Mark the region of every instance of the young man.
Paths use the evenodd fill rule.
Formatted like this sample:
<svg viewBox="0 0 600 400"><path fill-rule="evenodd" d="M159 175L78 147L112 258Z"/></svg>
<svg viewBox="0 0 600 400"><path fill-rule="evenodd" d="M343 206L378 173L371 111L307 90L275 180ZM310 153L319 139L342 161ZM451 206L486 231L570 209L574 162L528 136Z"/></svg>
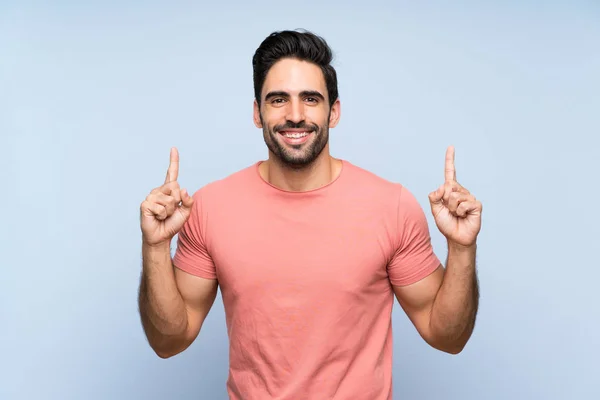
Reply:
<svg viewBox="0 0 600 400"><path fill-rule="evenodd" d="M179 157L176 149L171 149L171 161L164 184L152 191L141 205L143 264L139 301L142 323L151 347L163 359L182 352L195 340L214 301L219 285L224 303L230 347L230 370L226 388L231 399L392 399L392 345L391 318L394 295L424 340L436 349L453 354L460 353L472 333L478 306L478 289L475 264L476 238L480 229L482 204L456 181L453 148L449 146L445 162L445 182L428 196L436 224L448 242L448 257L445 268L433 252L425 214L414 197L402 184L389 182L345 160L332 157L329 150L329 128L335 127L340 118L340 104L331 51L324 40L308 32L283 31L267 36L253 57L255 94L254 124L261 129L269 151L267 160L260 161L225 178L206 185L191 195L177 184ZM170 243L178 232L176 255L171 260Z"/></svg>

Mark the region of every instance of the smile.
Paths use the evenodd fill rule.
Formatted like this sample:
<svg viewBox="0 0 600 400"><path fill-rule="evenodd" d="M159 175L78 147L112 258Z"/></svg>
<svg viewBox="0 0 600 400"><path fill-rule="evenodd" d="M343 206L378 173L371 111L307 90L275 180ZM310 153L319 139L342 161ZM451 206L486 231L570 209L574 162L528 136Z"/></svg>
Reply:
<svg viewBox="0 0 600 400"><path fill-rule="evenodd" d="M301 138L308 135L310 133L308 132L282 132L281 134L289 138Z"/></svg>
<svg viewBox="0 0 600 400"><path fill-rule="evenodd" d="M309 138L312 131L284 131L286 130L278 132L283 138L285 143L292 145L297 145L305 143Z"/></svg>

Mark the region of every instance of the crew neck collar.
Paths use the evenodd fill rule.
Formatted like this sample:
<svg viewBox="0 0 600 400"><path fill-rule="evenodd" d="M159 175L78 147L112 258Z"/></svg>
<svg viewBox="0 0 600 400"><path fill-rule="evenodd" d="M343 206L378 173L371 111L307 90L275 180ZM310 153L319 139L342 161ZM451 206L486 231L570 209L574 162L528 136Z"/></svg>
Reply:
<svg viewBox="0 0 600 400"><path fill-rule="evenodd" d="M306 195L319 193L325 191L335 185L345 174L345 172L348 166L348 162L344 159L340 159L342 165L339 173L333 180L326 184L320 187L309 190L303 191L294 191L283 189L274 185L267 181L261 176L259 168L260 165L266 161L264 160L260 160L255 163L253 168L256 177L260 182L262 186L268 189L277 191L284 194L301 196Z"/></svg>

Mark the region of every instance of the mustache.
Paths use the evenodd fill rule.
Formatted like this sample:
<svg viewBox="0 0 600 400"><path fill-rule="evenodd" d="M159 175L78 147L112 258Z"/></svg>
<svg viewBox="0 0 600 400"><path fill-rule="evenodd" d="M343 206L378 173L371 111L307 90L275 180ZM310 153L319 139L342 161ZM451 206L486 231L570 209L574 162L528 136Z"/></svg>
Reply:
<svg viewBox="0 0 600 400"><path fill-rule="evenodd" d="M316 124L307 124L303 121L298 123L295 123L291 121L288 121L284 124L282 124L274 126L273 131L276 132L287 129L304 129L307 131L311 131L318 132L319 128Z"/></svg>

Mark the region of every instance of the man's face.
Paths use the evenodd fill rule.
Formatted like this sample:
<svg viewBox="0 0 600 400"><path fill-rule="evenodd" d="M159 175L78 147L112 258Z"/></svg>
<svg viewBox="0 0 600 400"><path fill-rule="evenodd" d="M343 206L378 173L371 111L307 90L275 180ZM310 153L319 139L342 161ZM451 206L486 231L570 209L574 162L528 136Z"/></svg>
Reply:
<svg viewBox="0 0 600 400"><path fill-rule="evenodd" d="M300 168L311 164L321 153L328 143L329 133L329 128L338 124L340 107L338 99L330 109L325 80L322 71L317 65L304 61L293 59L282 59L272 66L267 75L262 89L260 110L255 100L254 107L254 120L257 127L262 128L265 142L271 153L286 165L295 168Z"/></svg>

